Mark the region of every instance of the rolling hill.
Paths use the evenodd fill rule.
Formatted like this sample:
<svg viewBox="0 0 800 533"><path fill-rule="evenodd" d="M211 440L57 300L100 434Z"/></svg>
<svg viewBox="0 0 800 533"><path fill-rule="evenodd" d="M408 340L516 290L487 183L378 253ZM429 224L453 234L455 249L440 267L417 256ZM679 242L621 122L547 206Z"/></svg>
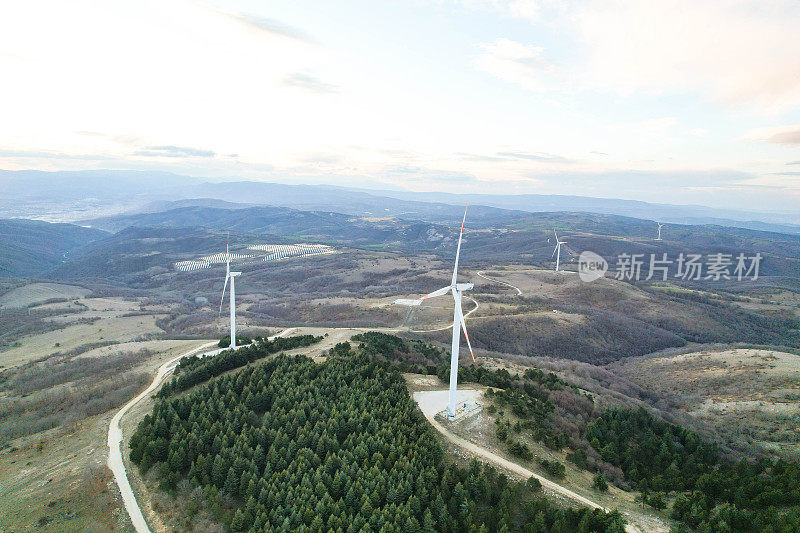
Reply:
<svg viewBox="0 0 800 533"><path fill-rule="evenodd" d="M800 236L780 233L706 225L665 224L663 241L654 241L655 226L651 221L620 216L570 212L542 213L500 212L474 205L470 210L465 239L465 261L483 264L495 262L515 262L544 265L550 262L552 229L557 228L568 244L562 257L568 265L584 250L594 251L612 262L621 253L650 255L666 253L674 259L681 253L749 255L760 253L764 256L761 273L765 275L795 277L800 268ZM289 239L319 241L354 247L376 248L416 253L427 252L449 257L454 251L457 227L424 221L394 217L359 217L338 213L263 206L234 209L216 207L188 206L160 212L106 217L87 222L93 226L110 231L118 231L127 227L202 227L215 230L262 236L277 236Z"/></svg>
<svg viewBox="0 0 800 533"><path fill-rule="evenodd" d="M0 277L11 276L25 277L41 275L67 260L72 252L109 234L105 231L68 224L52 224L39 221L19 219L5 219L0 221Z"/></svg>

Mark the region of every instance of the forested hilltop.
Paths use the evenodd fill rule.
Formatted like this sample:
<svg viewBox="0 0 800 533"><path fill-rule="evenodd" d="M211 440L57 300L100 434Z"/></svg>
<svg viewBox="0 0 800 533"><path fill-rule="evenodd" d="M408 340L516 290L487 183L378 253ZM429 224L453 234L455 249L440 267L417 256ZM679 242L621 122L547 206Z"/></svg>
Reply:
<svg viewBox="0 0 800 533"><path fill-rule="evenodd" d="M596 488L603 486L607 480L625 490L638 492L642 503L664 512L680 523L676 531L692 530L706 532L750 531L784 533L800 531L800 466L795 462L735 458L725 454L714 444L685 428L659 420L643 409L600 408L591 396L555 375L531 368L520 374L512 374L504 369L489 370L481 366L470 365L459 370L459 383L478 383L490 387L486 395L489 413L496 413L496 436L512 455L524 463L534 459L524 440L541 442L549 449L565 453L565 459L580 468L595 473ZM377 332L369 332L352 337L362 351L388 361L404 371L436 374L443 384L449 381L447 354L427 344ZM564 467L562 462L539 463L550 477L562 478Z"/></svg>
<svg viewBox="0 0 800 533"><path fill-rule="evenodd" d="M145 472L153 468L167 490L188 482L213 518L235 531L489 531L622 532L625 524L619 514L586 509L556 509L537 493L537 484L513 483L492 468L473 462L468 469L449 463L432 430L411 399L401 375L394 366L360 350L341 346L321 365L305 357L281 355L262 363L250 364L237 373L220 376L186 393L161 399L140 424L131 441L131 459Z"/></svg>

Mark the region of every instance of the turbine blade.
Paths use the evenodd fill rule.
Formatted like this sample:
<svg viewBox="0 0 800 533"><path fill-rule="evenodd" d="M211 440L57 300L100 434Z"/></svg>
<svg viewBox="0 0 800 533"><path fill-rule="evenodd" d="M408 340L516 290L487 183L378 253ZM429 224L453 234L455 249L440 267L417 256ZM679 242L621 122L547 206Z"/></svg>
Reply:
<svg viewBox="0 0 800 533"><path fill-rule="evenodd" d="M554 229L554 233L557 243L559 239L558 238L555 228Z"/></svg>
<svg viewBox="0 0 800 533"><path fill-rule="evenodd" d="M425 299L437 297L445 294L452 289L451 288L450 286L447 286L432 292L422 297L420 300L425 300Z"/></svg>
<svg viewBox="0 0 800 533"><path fill-rule="evenodd" d="M461 307L457 304L456 307L458 312L459 320L462 329L464 333L473 362L476 362L474 354L466 327L465 320Z"/></svg>
<svg viewBox="0 0 800 533"><path fill-rule="evenodd" d="M404 299L400 298L402 299L397 299L393 301L393 304L399 305L410 306L418 306L422 303L422 299L415 300L413 299Z"/></svg>
<svg viewBox="0 0 800 533"><path fill-rule="evenodd" d="M457 276L457 271L460 253L460 249L463 235L464 228L468 205L467 206L462 220L462 224L459 237L456 256L451 284L454 285L456 284Z"/></svg>
<svg viewBox="0 0 800 533"><path fill-rule="evenodd" d="M224 297L228 282L229 277L230 277L229 273L227 273L225 279L225 281L222 293L219 310L218 318L221 317L221 313L224 300Z"/></svg>
<svg viewBox="0 0 800 533"><path fill-rule="evenodd" d="M557 252L560 245L561 244L557 242L556 247L555 246L552 256L551 254L551 258L555 257L556 252Z"/></svg>

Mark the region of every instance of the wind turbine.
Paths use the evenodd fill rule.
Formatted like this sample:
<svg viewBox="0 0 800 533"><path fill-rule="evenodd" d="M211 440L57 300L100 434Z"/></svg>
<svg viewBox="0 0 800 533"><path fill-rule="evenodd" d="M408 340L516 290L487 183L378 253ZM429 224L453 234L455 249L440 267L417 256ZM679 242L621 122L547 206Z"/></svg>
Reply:
<svg viewBox="0 0 800 533"><path fill-rule="evenodd" d="M230 326L231 330L230 337L231 341L230 348L236 348L236 327L235 304L235 277L242 274L239 272L230 272L230 265L229 239L226 242L226 275L220 305L219 315L221 316L222 307L224 300L225 291L227 287L228 281L230 278Z"/></svg>
<svg viewBox="0 0 800 533"><path fill-rule="evenodd" d="M658 229L658 235L656 239L654 239L658 241L662 240L661 237L661 229L663 225L662 223L658 222L657 221Z"/></svg>
<svg viewBox="0 0 800 533"><path fill-rule="evenodd" d="M444 295L451 291L454 299L454 314L452 336L450 371L449 398L447 407L448 417L455 418L458 365L459 361L460 331L463 330L473 361L475 361L474 353L468 335L462 310L462 292L473 289L473 283L457 283L457 272L460 250L467 210L465 210L459 237L453 273L450 285L437 290L424 296L418 300L410 300L404 299L396 300L395 303L406 305L420 305L424 300Z"/></svg>
<svg viewBox="0 0 800 533"><path fill-rule="evenodd" d="M559 239L555 229L554 228L554 233L556 241L556 245L551 258L554 257L556 258L556 262L555 271L559 271L560 257L560 248L562 244L566 244L566 242Z"/></svg>

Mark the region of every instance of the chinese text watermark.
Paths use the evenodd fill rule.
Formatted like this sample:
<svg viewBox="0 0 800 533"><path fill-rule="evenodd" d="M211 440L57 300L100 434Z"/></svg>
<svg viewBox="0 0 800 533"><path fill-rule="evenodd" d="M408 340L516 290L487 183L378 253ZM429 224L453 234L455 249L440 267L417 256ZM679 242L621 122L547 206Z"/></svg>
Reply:
<svg viewBox="0 0 800 533"><path fill-rule="evenodd" d="M631 254L623 253L618 256L613 273L616 280L637 281L678 279L688 281L698 281L757 280L762 258L760 253L749 255L742 253L737 254L717 253L704 255L680 253L677 257L670 258L667 253L655 254ZM605 259L593 252L584 251L579 258L578 272L582 280L589 282L604 276L609 267Z"/></svg>

